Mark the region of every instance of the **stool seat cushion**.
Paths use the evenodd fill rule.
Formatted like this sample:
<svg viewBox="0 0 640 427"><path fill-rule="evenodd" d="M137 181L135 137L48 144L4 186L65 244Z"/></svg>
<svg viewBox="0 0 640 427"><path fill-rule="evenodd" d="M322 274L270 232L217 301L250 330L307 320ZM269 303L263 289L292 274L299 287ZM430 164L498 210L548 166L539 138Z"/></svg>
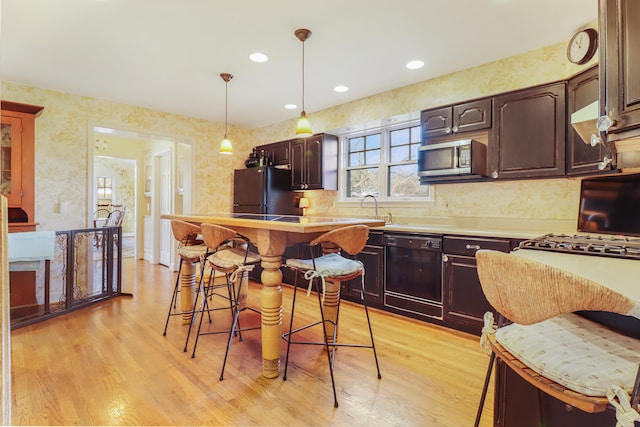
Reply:
<svg viewBox="0 0 640 427"><path fill-rule="evenodd" d="M363 267L361 263L357 261L343 257L335 252L330 254L327 254L315 259L315 270L321 275L325 277L336 277L349 275L357 272L362 271ZM313 260L309 259L287 259L286 265L292 267L302 270L314 270Z"/></svg>
<svg viewBox="0 0 640 427"><path fill-rule="evenodd" d="M640 340L622 335L602 325L575 314L571 313L558 316L530 325L511 324L496 330L496 340L514 356L537 373L576 392L591 396L606 396L607 389L613 384L631 393L640 361Z"/></svg>
<svg viewBox="0 0 640 427"><path fill-rule="evenodd" d="M181 258L191 260L197 260L207 252L207 246L203 244L201 245L191 245L181 246L177 249L177 253Z"/></svg>
<svg viewBox="0 0 640 427"><path fill-rule="evenodd" d="M245 256L246 250L244 249L228 247L224 247L215 252L207 258L207 261L212 264L214 268L227 270L234 269L247 264L254 264L261 261L261 256L250 251L248 252L246 262L245 261Z"/></svg>

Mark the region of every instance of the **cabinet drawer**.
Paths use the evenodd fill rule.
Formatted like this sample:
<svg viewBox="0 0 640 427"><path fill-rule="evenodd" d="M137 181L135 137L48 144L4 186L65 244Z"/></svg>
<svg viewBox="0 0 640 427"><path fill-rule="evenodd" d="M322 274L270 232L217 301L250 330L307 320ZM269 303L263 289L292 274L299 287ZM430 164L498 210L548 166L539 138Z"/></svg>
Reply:
<svg viewBox="0 0 640 427"><path fill-rule="evenodd" d="M475 256L475 252L480 249L487 249L505 252L509 252L512 248L510 239L475 238L463 237L453 237L445 236L443 240L443 252L447 254L453 254L471 256Z"/></svg>
<svg viewBox="0 0 640 427"><path fill-rule="evenodd" d="M376 232L370 231L367 242L367 245L382 246L383 246L384 242L384 237L383 232Z"/></svg>

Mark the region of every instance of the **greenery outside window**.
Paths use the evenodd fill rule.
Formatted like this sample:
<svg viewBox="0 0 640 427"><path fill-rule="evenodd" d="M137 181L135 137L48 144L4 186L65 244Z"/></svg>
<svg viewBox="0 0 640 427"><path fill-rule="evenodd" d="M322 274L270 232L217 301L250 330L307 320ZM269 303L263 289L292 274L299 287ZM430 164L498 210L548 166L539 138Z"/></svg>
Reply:
<svg viewBox="0 0 640 427"><path fill-rule="evenodd" d="M342 148L342 158L341 179L345 185L340 185L341 191L340 197L342 201L354 201L362 199L366 195L374 195L381 201L430 201L434 199L429 185L421 185L417 173L417 166L418 148L420 144L420 127L418 122L411 122L361 132L343 135L341 140Z"/></svg>

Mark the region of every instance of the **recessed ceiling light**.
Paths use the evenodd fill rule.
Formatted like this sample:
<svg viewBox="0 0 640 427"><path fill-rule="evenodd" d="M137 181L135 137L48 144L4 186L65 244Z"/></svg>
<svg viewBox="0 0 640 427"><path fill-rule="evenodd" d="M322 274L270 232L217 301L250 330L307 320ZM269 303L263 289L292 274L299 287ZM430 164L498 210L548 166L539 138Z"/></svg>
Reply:
<svg viewBox="0 0 640 427"><path fill-rule="evenodd" d="M424 62L420 60L412 60L406 64L406 67L413 70L422 68L424 66Z"/></svg>
<svg viewBox="0 0 640 427"><path fill-rule="evenodd" d="M343 85L339 85L334 88L335 93L336 92L345 92L349 90L349 88L347 86Z"/></svg>
<svg viewBox="0 0 640 427"><path fill-rule="evenodd" d="M297 105L293 104L286 104L284 107L287 109L292 110L297 108Z"/></svg>
<svg viewBox="0 0 640 427"><path fill-rule="evenodd" d="M251 54L250 53L249 57L253 62L262 63L268 61L268 56L260 52L255 52Z"/></svg>

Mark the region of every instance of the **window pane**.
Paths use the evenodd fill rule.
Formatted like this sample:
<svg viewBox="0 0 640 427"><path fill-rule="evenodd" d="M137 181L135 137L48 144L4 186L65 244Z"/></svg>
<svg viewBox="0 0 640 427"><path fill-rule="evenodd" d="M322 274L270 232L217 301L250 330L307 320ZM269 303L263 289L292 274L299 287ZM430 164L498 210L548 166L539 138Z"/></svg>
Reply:
<svg viewBox="0 0 640 427"><path fill-rule="evenodd" d="M353 138L349 140L349 152L359 151L363 151L364 149L364 137L356 137L358 138Z"/></svg>
<svg viewBox="0 0 640 427"><path fill-rule="evenodd" d="M349 166L360 166L365 164L364 161L364 152L360 151L362 152L351 153L349 156Z"/></svg>
<svg viewBox="0 0 640 427"><path fill-rule="evenodd" d="M104 185L105 178L101 177L98 177L98 182L97 186L100 188L104 188L105 184Z"/></svg>
<svg viewBox="0 0 640 427"><path fill-rule="evenodd" d="M378 184L379 168L367 168L363 169L351 170L347 171L347 197L362 197L367 194L371 194L378 195Z"/></svg>
<svg viewBox="0 0 640 427"><path fill-rule="evenodd" d="M379 149L377 150L366 151L366 164L368 165L379 164L380 162L380 151Z"/></svg>
<svg viewBox="0 0 640 427"><path fill-rule="evenodd" d="M409 151L410 145L403 145L396 147L391 147L391 151L390 162L399 162L406 161L410 160Z"/></svg>
<svg viewBox="0 0 640 427"><path fill-rule="evenodd" d="M411 128L411 142L414 143L419 143L421 142L420 127L418 126L416 126Z"/></svg>
<svg viewBox="0 0 640 427"><path fill-rule="evenodd" d="M376 134L372 135L368 135L366 138L366 149L369 150L376 149L380 149L381 145L381 135L379 134Z"/></svg>
<svg viewBox="0 0 640 427"><path fill-rule="evenodd" d="M408 165L389 166L389 176L388 197L395 197L428 196L428 186L420 185L419 179L417 175L417 164Z"/></svg>
<svg viewBox="0 0 640 427"><path fill-rule="evenodd" d="M409 139L410 133L409 127L404 129L396 130L390 132L391 146L394 146L411 143Z"/></svg>
<svg viewBox="0 0 640 427"><path fill-rule="evenodd" d="M411 159L414 160L418 159L418 152L419 144L413 144L412 143L410 152L411 156Z"/></svg>

